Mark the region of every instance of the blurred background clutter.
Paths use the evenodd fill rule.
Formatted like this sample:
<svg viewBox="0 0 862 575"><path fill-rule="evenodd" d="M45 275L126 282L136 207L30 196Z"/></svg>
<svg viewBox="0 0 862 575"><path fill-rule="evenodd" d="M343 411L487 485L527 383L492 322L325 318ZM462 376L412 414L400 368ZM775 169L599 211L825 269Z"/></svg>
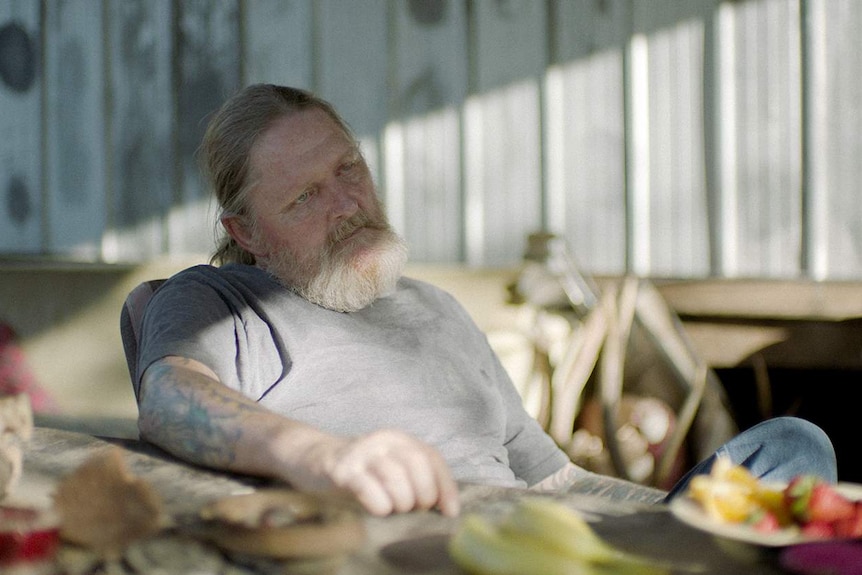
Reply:
<svg viewBox="0 0 862 575"><path fill-rule="evenodd" d="M533 413L572 454L595 468L659 484L720 435L789 412L821 423L837 444L842 478L862 480L862 465L852 459L853 388L862 372L862 204L859 199L862 145L862 3L851 0L106 0L6 0L0 3L0 261L0 316L4 324L0 386L27 390L38 420L133 434L136 410L118 332L122 300L135 285L207 260L214 242L214 210L198 176L195 153L209 115L230 93L251 82L274 82L312 89L335 104L358 134L393 223L411 247L411 274L450 289L486 331Z"/></svg>

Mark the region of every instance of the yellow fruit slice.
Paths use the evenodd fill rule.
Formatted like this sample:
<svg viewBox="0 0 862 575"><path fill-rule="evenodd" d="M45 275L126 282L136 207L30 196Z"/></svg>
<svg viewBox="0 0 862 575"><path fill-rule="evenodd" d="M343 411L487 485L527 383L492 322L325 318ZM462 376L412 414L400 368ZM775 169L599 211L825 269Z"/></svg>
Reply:
<svg viewBox="0 0 862 575"><path fill-rule="evenodd" d="M693 477L690 483L688 495L698 502L709 516L720 521L734 523L750 521L753 517L762 516L764 511L774 513L782 524L786 519L782 491L767 484L762 483L743 466L735 465L725 458L717 458L709 474Z"/></svg>

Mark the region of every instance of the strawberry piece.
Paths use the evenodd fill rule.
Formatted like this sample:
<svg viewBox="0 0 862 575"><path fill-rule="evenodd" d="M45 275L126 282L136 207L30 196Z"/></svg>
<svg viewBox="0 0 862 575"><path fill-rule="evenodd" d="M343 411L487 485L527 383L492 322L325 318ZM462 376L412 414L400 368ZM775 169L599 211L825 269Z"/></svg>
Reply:
<svg viewBox="0 0 862 575"><path fill-rule="evenodd" d="M819 482L813 486L808 502L807 516L810 522L834 522L852 518L856 512L856 507L855 503L842 495L830 484L823 482Z"/></svg>
<svg viewBox="0 0 862 575"><path fill-rule="evenodd" d="M801 526L801 534L806 537L820 539L824 539L834 537L835 531L832 524L824 521L812 521L814 522L809 522Z"/></svg>
<svg viewBox="0 0 862 575"><path fill-rule="evenodd" d="M858 538L862 537L862 503L858 502L855 505L855 510L853 516L849 518L839 520L834 523L835 532L837 537Z"/></svg>
<svg viewBox="0 0 862 575"><path fill-rule="evenodd" d="M781 527L781 524L776 514L769 511L765 511L754 521L753 525L754 529L760 532L769 533L778 531Z"/></svg>

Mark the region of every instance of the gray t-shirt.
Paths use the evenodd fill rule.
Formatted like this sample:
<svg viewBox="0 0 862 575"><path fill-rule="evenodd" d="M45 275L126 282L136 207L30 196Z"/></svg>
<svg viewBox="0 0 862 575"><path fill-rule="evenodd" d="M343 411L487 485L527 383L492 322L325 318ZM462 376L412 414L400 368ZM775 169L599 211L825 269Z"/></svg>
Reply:
<svg viewBox="0 0 862 575"><path fill-rule="evenodd" d="M198 360L213 369L222 382L276 412L333 433L353 436L383 428L401 429L437 447L460 481L512 486L532 485L558 470L569 460L522 406L521 399L485 337L463 308L449 294L429 284L406 278L400 280L396 291L358 312L342 313L320 308L283 287L267 273L252 266L232 265L221 267L197 266L176 274L159 289L147 307L142 329L137 378L155 360L172 354Z"/></svg>

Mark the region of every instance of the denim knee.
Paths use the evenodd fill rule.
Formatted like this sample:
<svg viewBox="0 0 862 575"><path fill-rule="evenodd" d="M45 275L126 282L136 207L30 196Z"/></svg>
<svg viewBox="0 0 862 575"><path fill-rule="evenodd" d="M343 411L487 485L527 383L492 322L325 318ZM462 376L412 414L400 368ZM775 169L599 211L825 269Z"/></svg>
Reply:
<svg viewBox="0 0 862 575"><path fill-rule="evenodd" d="M807 472L819 475L831 482L837 481L837 459L832 441L823 429L811 422L797 417L781 416L763 423L774 422L776 428L771 435L780 434L783 441L794 446L796 453L803 455L807 462L805 466L808 470Z"/></svg>
<svg viewBox="0 0 862 575"><path fill-rule="evenodd" d="M756 477L771 481L787 483L795 476L805 474L818 475L831 482L837 481L837 463L833 445L827 434L818 426L804 419L788 416L781 416L760 423L742 432L717 450L714 454L692 468L669 492L666 501L671 499L686 489L690 480L694 475L708 473L717 456L728 457L734 464L746 466Z"/></svg>

